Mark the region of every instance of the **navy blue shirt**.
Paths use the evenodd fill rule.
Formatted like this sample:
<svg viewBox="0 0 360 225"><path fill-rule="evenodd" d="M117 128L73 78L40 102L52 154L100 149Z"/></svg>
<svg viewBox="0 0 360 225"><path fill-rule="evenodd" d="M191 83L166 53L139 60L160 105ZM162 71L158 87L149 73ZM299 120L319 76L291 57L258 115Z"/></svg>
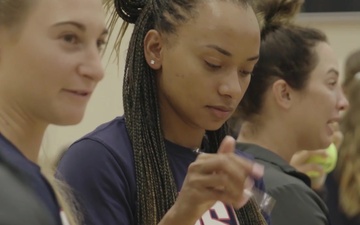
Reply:
<svg viewBox="0 0 360 225"><path fill-rule="evenodd" d="M123 117L118 117L111 121L98 127L97 129L74 143L64 155L59 164L58 175L68 183L74 190L74 194L79 202L83 210L86 225L102 225L135 224L136 214L136 185L134 159L132 147L128 135ZM175 181L179 192L182 185L189 165L194 162L197 156L192 150L167 141L166 140L165 144L168 155L169 163L174 176ZM234 225L238 224L233 208L225 206L223 203L218 202L212 209L205 213L201 219L196 224L201 224L205 225L214 220L220 221L224 224L229 224ZM260 189L264 188L262 183L255 183Z"/></svg>
<svg viewBox="0 0 360 225"><path fill-rule="evenodd" d="M60 208L56 199L55 194L52 188L48 182L42 174L41 175L40 167L28 159L9 141L5 137L0 134L0 150L3 158L9 163L13 165L13 167L18 169L25 177L28 181L30 186L31 186L38 197L45 205L50 211L53 217L56 221L58 225L61 225L60 212Z"/></svg>

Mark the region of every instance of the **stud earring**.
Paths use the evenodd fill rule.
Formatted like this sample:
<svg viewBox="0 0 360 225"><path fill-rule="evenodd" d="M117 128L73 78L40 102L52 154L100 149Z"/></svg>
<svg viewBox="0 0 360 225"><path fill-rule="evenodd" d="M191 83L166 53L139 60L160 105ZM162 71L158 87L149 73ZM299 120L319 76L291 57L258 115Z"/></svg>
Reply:
<svg viewBox="0 0 360 225"><path fill-rule="evenodd" d="M150 62L151 65L154 65L155 63L154 59L153 61L152 59Z"/></svg>

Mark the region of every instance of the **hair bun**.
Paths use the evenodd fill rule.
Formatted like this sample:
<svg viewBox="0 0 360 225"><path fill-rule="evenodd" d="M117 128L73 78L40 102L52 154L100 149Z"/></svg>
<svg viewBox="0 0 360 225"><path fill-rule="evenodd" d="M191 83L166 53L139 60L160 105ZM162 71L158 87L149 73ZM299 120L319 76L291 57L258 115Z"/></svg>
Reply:
<svg viewBox="0 0 360 225"><path fill-rule="evenodd" d="M295 16L299 13L304 2L304 0L254 0L254 7L258 15L260 25L263 29L267 27L279 26L291 23Z"/></svg>
<svg viewBox="0 0 360 225"><path fill-rule="evenodd" d="M113 0L117 14L125 21L129 23L135 23L140 14L142 10L145 6L147 4L147 0Z"/></svg>

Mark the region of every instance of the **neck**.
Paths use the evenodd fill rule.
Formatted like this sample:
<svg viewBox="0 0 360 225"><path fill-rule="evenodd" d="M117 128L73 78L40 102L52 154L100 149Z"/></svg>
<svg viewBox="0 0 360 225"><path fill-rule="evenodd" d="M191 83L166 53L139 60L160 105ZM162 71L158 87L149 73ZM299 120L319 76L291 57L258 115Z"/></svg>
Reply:
<svg viewBox="0 0 360 225"><path fill-rule="evenodd" d="M190 127L183 126L179 125L178 126L176 122L167 122L163 121L162 123L162 127L165 139L181 146L186 147L192 149L197 149L201 147L201 145L203 138L205 134L205 130L201 129L193 129Z"/></svg>
<svg viewBox="0 0 360 225"><path fill-rule="evenodd" d="M284 127L280 126L276 123L269 122L260 126L258 126L250 122L246 121L242 124L239 135L237 139L240 142L255 144L265 148L273 152L285 160L285 161L290 162L291 158L295 152L300 151L297 148L295 139L291 136L292 132Z"/></svg>
<svg viewBox="0 0 360 225"><path fill-rule="evenodd" d="M168 112L161 112L161 125L162 129L165 139L181 146L193 149L197 149L200 148L203 138L205 134L205 130L187 123L178 116L175 112L171 112L167 111Z"/></svg>
<svg viewBox="0 0 360 225"><path fill-rule="evenodd" d="M36 120L32 119L32 117L19 107L14 107L13 104L0 104L0 133L14 145L30 160L36 163L38 158L43 136L45 132L47 125L40 122Z"/></svg>

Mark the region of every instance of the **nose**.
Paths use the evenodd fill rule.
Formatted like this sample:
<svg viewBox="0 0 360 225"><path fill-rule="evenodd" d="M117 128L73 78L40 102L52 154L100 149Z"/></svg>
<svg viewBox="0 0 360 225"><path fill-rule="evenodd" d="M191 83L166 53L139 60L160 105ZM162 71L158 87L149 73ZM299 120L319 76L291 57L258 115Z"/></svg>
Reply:
<svg viewBox="0 0 360 225"><path fill-rule="evenodd" d="M78 68L78 71L80 75L97 82L103 79L104 75L104 69L102 65L101 59L101 55L98 50L99 49L88 49L90 50L86 51L84 55L85 55L84 59Z"/></svg>
<svg viewBox="0 0 360 225"><path fill-rule="evenodd" d="M219 94L223 96L226 96L232 98L240 98L242 94L242 83L244 87L246 85L240 80L243 79L239 77L237 70L233 72L232 72L227 75L223 76L219 87L218 90Z"/></svg>
<svg viewBox="0 0 360 225"><path fill-rule="evenodd" d="M341 89L340 92L340 96L338 102L338 107L340 111L346 110L349 106L349 102L343 91L343 89Z"/></svg>

